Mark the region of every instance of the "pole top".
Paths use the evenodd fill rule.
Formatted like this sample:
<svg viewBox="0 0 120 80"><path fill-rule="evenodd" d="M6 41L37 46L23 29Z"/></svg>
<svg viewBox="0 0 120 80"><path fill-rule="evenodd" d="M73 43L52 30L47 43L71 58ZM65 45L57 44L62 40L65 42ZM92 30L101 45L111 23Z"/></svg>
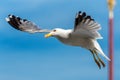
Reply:
<svg viewBox="0 0 120 80"><path fill-rule="evenodd" d="M113 19L112 18L114 17L113 10L116 2L114 1L116 0L107 0L108 4L109 14L109 18Z"/></svg>
<svg viewBox="0 0 120 80"><path fill-rule="evenodd" d="M113 11L115 4L116 3L115 0L107 0L108 4L108 7L110 11Z"/></svg>

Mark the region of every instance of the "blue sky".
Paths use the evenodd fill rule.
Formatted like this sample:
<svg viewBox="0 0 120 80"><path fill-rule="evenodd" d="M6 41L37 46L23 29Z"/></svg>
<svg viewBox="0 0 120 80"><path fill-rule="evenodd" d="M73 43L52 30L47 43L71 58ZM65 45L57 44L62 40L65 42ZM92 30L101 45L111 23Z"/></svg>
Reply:
<svg viewBox="0 0 120 80"><path fill-rule="evenodd" d="M88 14L92 16L95 20L101 24L102 28L100 32L104 38L103 40L98 40L106 55L108 55L108 9L106 4L106 0L76 0L72 1L58 0L19 0L21 1L15 0L6 0L8 1L4 1L0 2L0 37L1 35L0 42L0 80L86 80L90 79L91 80L107 80L108 78L108 65L104 68L100 70L98 68L94 61L90 52L85 49L77 47L68 46L60 43L57 39L53 38L47 38L49 39L44 38L44 34L38 34L40 33L35 34L31 34L23 32L21 32L12 28L5 20L5 18L8 14L12 14L25 18L34 22L42 28L51 29L58 27L65 28L65 29L72 28L73 28L75 15L78 11L84 11ZM119 27L120 23L120 13L119 15L120 9L120 0L115 0L117 1L117 5L115 6L114 15L115 13L114 24L114 58L115 58L114 62L115 72L114 76L115 80L116 80L120 79L120 45L119 41L120 37ZM107 60L102 57L106 64L108 64Z"/></svg>

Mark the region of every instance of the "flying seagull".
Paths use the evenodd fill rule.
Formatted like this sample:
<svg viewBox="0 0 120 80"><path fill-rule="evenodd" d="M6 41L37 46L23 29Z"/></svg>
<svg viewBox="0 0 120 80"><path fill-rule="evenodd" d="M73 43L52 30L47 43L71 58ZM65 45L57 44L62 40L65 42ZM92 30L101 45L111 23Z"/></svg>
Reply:
<svg viewBox="0 0 120 80"><path fill-rule="evenodd" d="M35 32L42 33L48 33L44 36L47 38L50 37L54 37L56 38L63 43L68 45L81 47L85 48L91 52L93 56L95 63L99 66L97 67L101 68L101 66L105 67L105 64L101 59L98 54L102 55L104 57L109 61L111 60L105 55L100 46L98 42L97 43L97 39L102 39L102 37L98 31L99 30L101 29L100 23L99 25L95 20L91 18L91 16L85 14L87 13L79 11L76 16L75 18L74 29L68 29L56 28L52 30L44 29L42 29L36 25L36 24L32 22L27 20L28 19L23 19L14 15L8 15L8 17L6 19L7 22L14 28L18 30L30 33L37 33Z"/></svg>

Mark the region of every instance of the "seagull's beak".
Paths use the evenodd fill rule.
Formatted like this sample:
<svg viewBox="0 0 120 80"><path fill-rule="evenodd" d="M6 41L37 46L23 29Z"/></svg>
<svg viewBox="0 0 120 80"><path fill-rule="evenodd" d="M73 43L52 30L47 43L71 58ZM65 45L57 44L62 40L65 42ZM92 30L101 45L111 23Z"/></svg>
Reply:
<svg viewBox="0 0 120 80"><path fill-rule="evenodd" d="M49 33L45 35L45 38L51 37L52 35L53 34Z"/></svg>

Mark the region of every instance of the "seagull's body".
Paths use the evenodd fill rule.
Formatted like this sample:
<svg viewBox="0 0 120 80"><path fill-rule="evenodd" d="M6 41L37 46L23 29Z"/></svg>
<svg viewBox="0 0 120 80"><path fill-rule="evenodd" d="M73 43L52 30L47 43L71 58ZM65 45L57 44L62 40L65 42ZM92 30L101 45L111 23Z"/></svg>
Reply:
<svg viewBox="0 0 120 80"><path fill-rule="evenodd" d="M36 25L32 22L25 19L21 19L20 17L17 17L13 15L9 15L6 19L11 26L19 30L31 33L40 32L47 32L49 33L44 36L47 38L52 36L56 38L63 43L69 45L74 46L78 46L88 49L92 54L95 61L99 68L101 68L101 64L104 68L105 66L105 65L103 61L99 58L98 54L100 54L108 60L110 60L104 53L101 48L98 42L97 43L97 39L102 39L102 37L98 31L99 30L101 29L100 24L99 24L93 20L90 16L86 16L86 13L84 12L79 12L76 16L75 20L75 24L74 29L65 29L67 30L60 28L56 28L52 30L41 29Z"/></svg>
<svg viewBox="0 0 120 80"><path fill-rule="evenodd" d="M73 34L71 33L75 32L71 29L66 30L64 29L58 28L54 29L56 30L59 31L57 30L61 31L61 34L63 35L59 36L55 36L58 40L65 44L73 46L80 46L84 48L91 49L95 47L93 47L94 43L93 45L94 39L84 38L81 36L81 38L79 34L79 36L73 36Z"/></svg>

